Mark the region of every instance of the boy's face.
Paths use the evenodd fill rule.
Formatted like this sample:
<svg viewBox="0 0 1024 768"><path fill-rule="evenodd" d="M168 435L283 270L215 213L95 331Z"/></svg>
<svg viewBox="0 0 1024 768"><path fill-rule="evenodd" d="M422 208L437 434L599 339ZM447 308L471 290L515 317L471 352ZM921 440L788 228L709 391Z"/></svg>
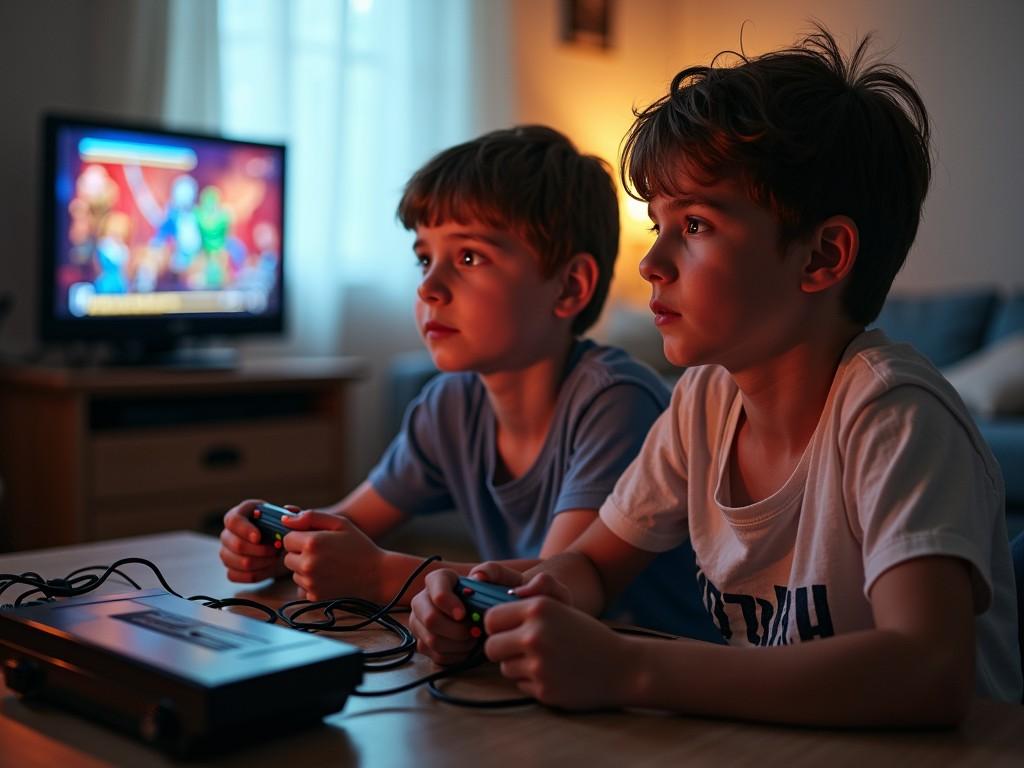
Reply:
<svg viewBox="0 0 1024 768"><path fill-rule="evenodd" d="M786 345L800 327L800 257L795 247L779 249L779 227L773 214L753 202L737 179L726 179L704 186L682 172L679 187L686 192L672 197L660 195L650 201L649 210L658 238L640 264L640 273L652 286L651 307L663 339L665 356L675 365L721 364L733 372L758 364Z"/></svg>
<svg viewBox="0 0 1024 768"><path fill-rule="evenodd" d="M553 308L561 290L559 277L542 278L538 256L530 246L516 234L477 223L446 222L438 226L417 226L414 248L423 276L417 291L416 311L417 325L435 364L442 371L470 370L483 374L523 368L559 346L560 340Z"/></svg>

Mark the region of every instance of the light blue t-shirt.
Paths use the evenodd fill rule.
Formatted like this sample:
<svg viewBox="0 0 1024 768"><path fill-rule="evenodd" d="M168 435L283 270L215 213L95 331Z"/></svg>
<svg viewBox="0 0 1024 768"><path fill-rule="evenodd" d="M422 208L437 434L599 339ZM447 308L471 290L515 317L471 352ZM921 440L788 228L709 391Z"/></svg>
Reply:
<svg viewBox="0 0 1024 768"><path fill-rule="evenodd" d="M443 373L429 382L407 409L402 428L368 478L382 498L411 516L457 509L484 560L536 558L555 515L573 509L598 509L641 447L648 430L667 405L670 393L655 373L621 350L584 340L574 344L545 444L533 465L523 476L499 483L495 417L482 382L475 373ZM693 551L688 543L660 556L625 593L609 616L663 631L721 641L698 599Z"/></svg>

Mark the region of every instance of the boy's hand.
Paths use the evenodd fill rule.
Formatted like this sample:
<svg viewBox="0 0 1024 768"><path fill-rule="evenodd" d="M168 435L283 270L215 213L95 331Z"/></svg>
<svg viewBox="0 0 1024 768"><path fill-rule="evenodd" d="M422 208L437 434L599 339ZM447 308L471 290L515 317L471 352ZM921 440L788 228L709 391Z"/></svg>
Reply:
<svg viewBox="0 0 1024 768"><path fill-rule="evenodd" d="M615 706L625 699L630 680L629 652L626 640L591 616L547 596L538 596L496 606L485 613L484 623L488 638L485 645L486 657L500 664L502 675L516 682L520 690L547 705L569 709L596 709ZM515 590L521 595L525 587Z"/></svg>
<svg viewBox="0 0 1024 768"><path fill-rule="evenodd" d="M465 621L466 607L454 592L459 576L457 572L447 569L440 569L425 576L425 587L412 599L409 626L417 638L419 651L440 665L451 665L465 659L480 642L470 635L470 627ZM521 573L497 563L484 563L473 568L469 574L470 578L497 584L516 586L522 583L523 578Z"/></svg>
<svg viewBox="0 0 1024 768"><path fill-rule="evenodd" d="M237 582L250 583L285 575L287 571L277 551L272 546L260 544L260 532L252 522L252 513L259 504L264 502L259 499L250 499L242 502L231 509L224 515L224 528L220 534L221 548L219 553L222 561L226 567L229 580ZM298 507L288 506L291 511L298 511Z"/></svg>
<svg viewBox="0 0 1024 768"><path fill-rule="evenodd" d="M527 597L546 596L568 605L572 604L571 594L565 585L549 573L544 572L538 573L524 582L524 575L499 563L490 562L479 565L470 572L470 576L494 583L512 585L516 596L522 599Z"/></svg>
<svg viewBox="0 0 1024 768"><path fill-rule="evenodd" d="M350 520L341 516L306 509L296 518L283 518L283 523L292 530L283 537L285 552L284 565L293 572L292 579L311 601L353 596L379 601L385 551L380 548Z"/></svg>
<svg viewBox="0 0 1024 768"><path fill-rule="evenodd" d="M450 665L466 659L478 642L469 635L469 626L462 621L466 615L465 607L454 591L459 575L456 571L445 569L439 569L426 575L423 589L414 596L410 604L411 612L409 622L409 628L417 639L417 649L438 664Z"/></svg>

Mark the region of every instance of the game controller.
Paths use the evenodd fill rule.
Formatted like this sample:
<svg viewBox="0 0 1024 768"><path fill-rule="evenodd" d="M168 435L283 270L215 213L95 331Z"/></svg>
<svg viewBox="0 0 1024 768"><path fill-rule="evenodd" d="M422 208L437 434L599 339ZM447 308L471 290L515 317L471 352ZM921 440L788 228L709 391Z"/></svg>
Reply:
<svg viewBox="0 0 1024 768"><path fill-rule="evenodd" d="M463 603L467 610L467 617L471 624L470 635L475 638L483 637L483 618L486 611L494 606L520 599L515 595L510 593L508 586L490 583L464 577L460 577L455 588L456 595Z"/></svg>
<svg viewBox="0 0 1024 768"><path fill-rule="evenodd" d="M279 506L268 503L261 503L252 511L252 522L260 531L261 536L260 543L273 546L277 550L283 550L283 538L291 530L281 522L282 518L287 517L295 518L299 514Z"/></svg>

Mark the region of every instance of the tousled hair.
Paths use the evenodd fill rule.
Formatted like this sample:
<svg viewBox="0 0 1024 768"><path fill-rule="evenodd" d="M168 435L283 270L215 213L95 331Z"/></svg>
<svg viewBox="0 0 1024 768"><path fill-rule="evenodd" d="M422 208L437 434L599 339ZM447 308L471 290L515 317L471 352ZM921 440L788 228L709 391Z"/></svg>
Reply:
<svg viewBox="0 0 1024 768"><path fill-rule="evenodd" d="M704 184L729 176L740 177L753 201L773 212L779 223L782 246L806 235L830 215L847 215L858 225L860 244L858 255L843 294L844 312L855 322L866 326L876 318L916 235L931 174L929 117L909 75L896 66L867 60L870 35L865 36L848 59L844 57L834 37L820 24L794 47L751 58L742 53L723 51L707 66L687 67L673 78L668 94L643 110L634 110L635 121L624 139L620 175L629 195L648 201L656 195L678 196L680 168ZM735 66L718 65L724 55L739 58Z"/></svg>
<svg viewBox="0 0 1024 768"><path fill-rule="evenodd" d="M593 297L572 323L573 334L581 334L597 320L607 296L619 244L619 214L614 182L607 163L597 157L581 154L567 137L552 128L533 124L495 131L440 152L409 179L396 212L404 227L432 226L451 221L462 223L477 221L499 229L509 229L524 239L539 254L541 274L550 278L577 253L589 252L598 264L599 276Z"/></svg>

